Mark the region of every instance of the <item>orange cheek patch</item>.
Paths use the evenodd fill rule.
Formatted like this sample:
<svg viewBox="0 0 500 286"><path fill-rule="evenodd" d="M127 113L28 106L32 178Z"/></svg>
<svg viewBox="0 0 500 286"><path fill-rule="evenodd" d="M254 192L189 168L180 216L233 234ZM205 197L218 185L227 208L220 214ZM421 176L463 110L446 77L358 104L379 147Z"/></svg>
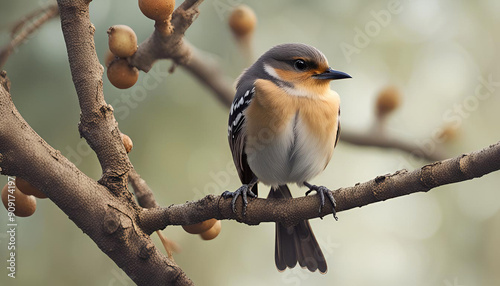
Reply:
<svg viewBox="0 0 500 286"><path fill-rule="evenodd" d="M321 96L329 92L329 80L319 80L312 77L317 72L313 71L303 72L300 73L293 71L279 69L275 69L276 74L284 81L292 83L294 87L300 90L307 91L308 94L311 94Z"/></svg>
<svg viewBox="0 0 500 286"><path fill-rule="evenodd" d="M313 75L313 73L309 72L301 73L293 71L279 69L275 69L276 72L279 77L284 81L292 83L303 81Z"/></svg>

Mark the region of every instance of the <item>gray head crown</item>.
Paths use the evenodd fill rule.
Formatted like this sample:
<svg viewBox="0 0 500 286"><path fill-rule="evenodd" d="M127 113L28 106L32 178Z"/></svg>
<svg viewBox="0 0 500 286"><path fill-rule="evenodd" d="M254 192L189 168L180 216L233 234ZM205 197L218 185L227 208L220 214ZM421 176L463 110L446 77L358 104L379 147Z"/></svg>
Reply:
<svg viewBox="0 0 500 286"><path fill-rule="evenodd" d="M293 68L293 61L297 59L305 59L311 67L316 67L320 64L328 66L328 62L324 54L314 47L300 43L288 43L286 44L282 44L275 46L262 55L253 65L246 70L238 80L237 87L239 87L242 83L250 81L252 82L259 78L273 80L273 81L277 80L265 71L265 64L275 68L285 69L284 70Z"/></svg>
<svg viewBox="0 0 500 286"><path fill-rule="evenodd" d="M299 58L304 58L309 59L317 63L328 62L324 54L314 47L305 44L299 43L289 43L275 46L268 51L260 57L257 61L257 63L262 61L269 60L283 61L296 59Z"/></svg>

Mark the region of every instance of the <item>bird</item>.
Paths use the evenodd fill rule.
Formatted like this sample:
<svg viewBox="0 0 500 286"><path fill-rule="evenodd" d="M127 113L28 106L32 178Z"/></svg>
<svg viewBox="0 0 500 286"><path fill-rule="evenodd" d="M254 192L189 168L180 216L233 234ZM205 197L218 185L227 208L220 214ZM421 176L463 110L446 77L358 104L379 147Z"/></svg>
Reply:
<svg viewBox="0 0 500 286"><path fill-rule="evenodd" d="M320 213L327 197L333 208L333 215L336 220L335 200L331 191L323 186L311 185L309 181L323 171L329 163L340 135L340 99L338 94L330 88L330 81L352 77L349 74L332 69L328 63L326 56L316 48L303 43L287 43L272 47L240 75L236 81L236 93L230 109L228 127L228 139L234 163L241 181L243 185L234 192L226 191L221 195L225 198L231 198L232 211L236 213L236 199L241 196L243 201L243 215L245 215L249 197L258 197L258 182L271 186L268 198L292 198L291 192L287 185L295 183L300 187L304 186L308 188L306 195L315 190L318 194L320 199ZM275 264L279 271L295 267L297 263L312 272L327 273L326 261L307 219L294 226L286 226L276 222L275 246Z"/></svg>

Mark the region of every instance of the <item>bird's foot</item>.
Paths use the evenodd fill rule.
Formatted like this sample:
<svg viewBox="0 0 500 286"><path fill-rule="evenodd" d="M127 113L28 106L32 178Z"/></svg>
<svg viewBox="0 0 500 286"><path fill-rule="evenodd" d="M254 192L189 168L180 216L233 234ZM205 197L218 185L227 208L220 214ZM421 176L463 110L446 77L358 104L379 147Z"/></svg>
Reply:
<svg viewBox="0 0 500 286"><path fill-rule="evenodd" d="M222 193L222 197L227 198L232 197L232 201L231 204L233 212L236 213L236 202L237 198L241 195L243 202L243 216L247 215L246 214L246 210L248 203L247 196L254 198L257 196L252 192L251 188L252 190L253 185L248 184L244 184L234 192L226 191Z"/></svg>
<svg viewBox="0 0 500 286"><path fill-rule="evenodd" d="M319 195L320 199L320 203L319 212L321 213L322 209L325 204L325 194L332 206L333 214L335 220L338 220L336 213L335 206L336 208L336 202L333 196L333 195L332 191L327 188L323 186L320 186L312 185L304 181L304 185L310 189L305 193L306 196L310 194L312 191L316 191Z"/></svg>

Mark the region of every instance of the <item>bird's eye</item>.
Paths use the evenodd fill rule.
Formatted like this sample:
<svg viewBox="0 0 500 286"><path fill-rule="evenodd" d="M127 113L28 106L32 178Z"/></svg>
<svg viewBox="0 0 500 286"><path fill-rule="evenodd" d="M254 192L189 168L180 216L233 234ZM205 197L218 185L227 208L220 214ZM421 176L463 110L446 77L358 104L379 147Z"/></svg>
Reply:
<svg viewBox="0 0 500 286"><path fill-rule="evenodd" d="M305 61L300 59L299 59L294 62L294 66L297 70L302 71L306 70L308 66L307 65Z"/></svg>

